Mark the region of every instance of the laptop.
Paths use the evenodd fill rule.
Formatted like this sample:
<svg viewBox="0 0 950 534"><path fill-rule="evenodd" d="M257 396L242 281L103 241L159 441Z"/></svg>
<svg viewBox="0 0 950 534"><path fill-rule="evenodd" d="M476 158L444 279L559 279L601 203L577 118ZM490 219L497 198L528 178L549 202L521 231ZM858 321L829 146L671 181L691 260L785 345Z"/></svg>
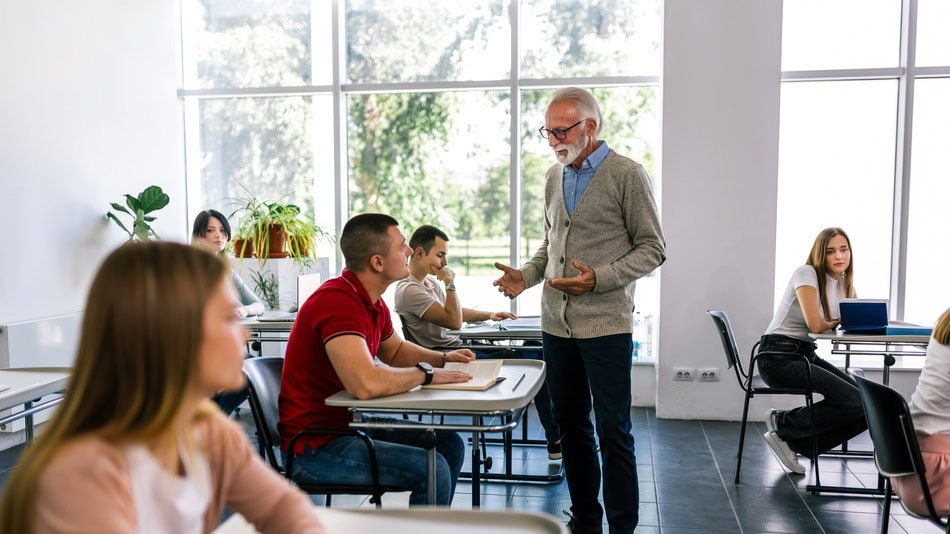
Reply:
<svg viewBox="0 0 950 534"><path fill-rule="evenodd" d="M858 334L885 334L888 324L887 300L881 299L846 299L839 302L840 324L841 330L847 333Z"/></svg>
<svg viewBox="0 0 950 534"><path fill-rule="evenodd" d="M258 317L257 321L268 322L293 322L296 318L298 308L321 285L321 277L319 273L313 273L297 276L297 301L290 311L269 311Z"/></svg>
<svg viewBox="0 0 950 534"><path fill-rule="evenodd" d="M888 301L884 299L844 299L839 304L839 311L841 319L841 330L846 333L855 334L878 335L932 335L932 328L905 323L889 323L887 307Z"/></svg>

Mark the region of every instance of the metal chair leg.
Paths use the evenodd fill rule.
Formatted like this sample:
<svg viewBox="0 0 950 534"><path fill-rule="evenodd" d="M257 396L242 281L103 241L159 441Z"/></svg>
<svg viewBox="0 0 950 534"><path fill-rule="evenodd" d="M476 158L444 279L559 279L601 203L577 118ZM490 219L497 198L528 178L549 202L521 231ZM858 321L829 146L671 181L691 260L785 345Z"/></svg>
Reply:
<svg viewBox="0 0 950 534"><path fill-rule="evenodd" d="M742 420L740 428L740 433L735 481L737 485L740 481L740 472L745 438L748 412L749 405L752 395L747 392L745 397Z"/></svg>

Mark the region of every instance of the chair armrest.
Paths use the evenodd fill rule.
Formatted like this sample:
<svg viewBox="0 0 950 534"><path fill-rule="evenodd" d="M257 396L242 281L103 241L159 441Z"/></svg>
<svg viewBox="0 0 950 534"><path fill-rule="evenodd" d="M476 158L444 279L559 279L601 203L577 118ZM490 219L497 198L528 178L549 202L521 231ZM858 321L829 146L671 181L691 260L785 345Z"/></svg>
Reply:
<svg viewBox="0 0 950 534"><path fill-rule="evenodd" d="M304 436L323 435L346 436L354 436L361 440L367 448L370 463L372 486L375 495L380 495L382 492L379 480L379 473L376 450L372 439L363 432L358 430L314 429L308 429L295 434L291 439L288 445L288 451L285 469L285 476L292 481L292 466L295 453L295 446L298 440Z"/></svg>

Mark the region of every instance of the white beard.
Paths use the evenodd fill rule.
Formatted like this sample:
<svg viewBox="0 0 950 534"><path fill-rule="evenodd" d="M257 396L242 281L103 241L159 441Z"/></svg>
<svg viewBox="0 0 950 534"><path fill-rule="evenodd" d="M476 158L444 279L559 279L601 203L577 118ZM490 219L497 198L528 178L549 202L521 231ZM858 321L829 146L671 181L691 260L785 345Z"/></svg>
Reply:
<svg viewBox="0 0 950 534"><path fill-rule="evenodd" d="M588 136L584 135L579 137L577 143L571 145L562 143L553 147L554 154L558 162L563 165L568 165L574 162L581 153L588 142ZM561 156L558 152L561 150L566 150L568 154Z"/></svg>

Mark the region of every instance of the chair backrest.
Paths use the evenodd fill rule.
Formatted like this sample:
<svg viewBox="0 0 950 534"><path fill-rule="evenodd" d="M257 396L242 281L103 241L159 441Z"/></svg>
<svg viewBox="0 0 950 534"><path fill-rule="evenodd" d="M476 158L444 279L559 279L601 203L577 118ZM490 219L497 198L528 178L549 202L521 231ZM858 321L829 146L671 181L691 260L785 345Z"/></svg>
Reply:
<svg viewBox="0 0 950 534"><path fill-rule="evenodd" d="M278 428L279 415L278 408L278 399L281 383L281 376L284 359L280 357L262 357L247 359L244 364L244 371L248 380L249 396L249 402L258 433L258 438L269 459L272 466L279 470L283 469L276 457L273 448L280 445L280 436Z"/></svg>
<svg viewBox="0 0 950 534"><path fill-rule="evenodd" d="M399 313L399 317L402 327L402 331L404 340L409 341L413 343L418 344L417 340L413 336L408 327L408 323L405 315Z"/></svg>
<svg viewBox="0 0 950 534"><path fill-rule="evenodd" d="M716 310L707 310L707 314L709 314L715 323L727 360L729 369L739 364L739 369L741 370L738 347L736 343L729 319L725 312Z"/></svg>
<svg viewBox="0 0 950 534"><path fill-rule="evenodd" d="M870 433L874 446L875 462L882 475L892 477L914 474L923 476L925 468L908 406L901 394L892 388L872 381L852 372L851 374L857 384L866 416Z"/></svg>

